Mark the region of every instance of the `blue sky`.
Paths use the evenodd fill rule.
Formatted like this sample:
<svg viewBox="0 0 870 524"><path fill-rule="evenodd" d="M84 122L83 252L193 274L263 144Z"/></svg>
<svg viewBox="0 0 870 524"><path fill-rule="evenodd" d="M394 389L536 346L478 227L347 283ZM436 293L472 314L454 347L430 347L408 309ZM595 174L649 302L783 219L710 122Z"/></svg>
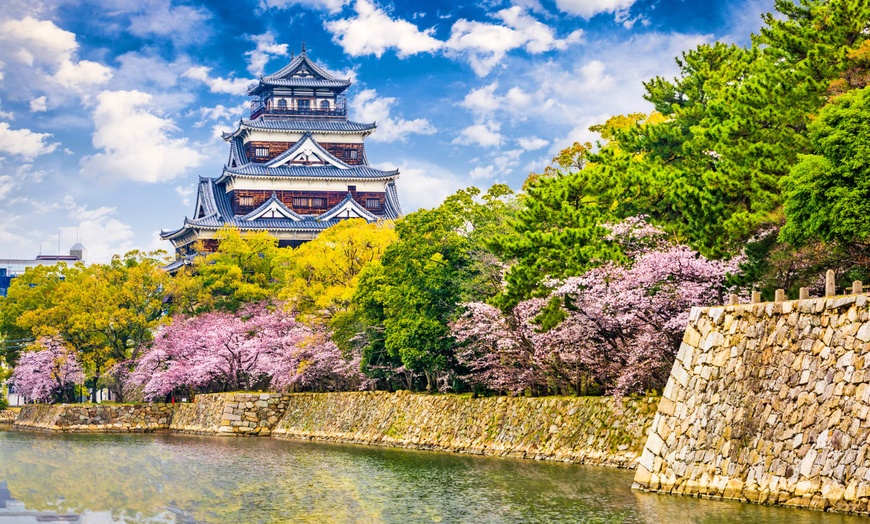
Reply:
<svg viewBox="0 0 870 524"><path fill-rule="evenodd" d="M244 87L259 75L280 69L305 42L310 56L335 74L355 80L348 94L351 119L362 122L376 121L380 128L367 139L367 156L374 166L400 168L399 191L405 212L438 205L445 196L462 187L505 182L517 189L529 173L542 170L559 150L577 140L595 141L588 127L617 114L651 110L642 97L644 79L676 76L675 56L701 43L720 40L744 44L761 25L760 14L772 10L773 0L481 0L472 3L363 0L253 0L198 2L167 0L4 0L0 13L0 258L23 258L66 250L80 237L94 262L131 249L170 249L157 235L160 229L175 229L192 210L197 176L218 176L228 150L218 135L248 113Z"/></svg>

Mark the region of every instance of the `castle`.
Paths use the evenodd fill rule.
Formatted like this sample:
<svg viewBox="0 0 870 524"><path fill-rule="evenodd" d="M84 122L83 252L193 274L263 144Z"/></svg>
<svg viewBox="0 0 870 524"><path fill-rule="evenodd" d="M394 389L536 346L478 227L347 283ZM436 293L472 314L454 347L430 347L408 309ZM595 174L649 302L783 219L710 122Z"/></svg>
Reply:
<svg viewBox="0 0 870 524"><path fill-rule="evenodd" d="M303 44L302 53L274 74L262 76L247 91L252 98L249 118L240 120L234 132L222 134L229 145L229 154L220 176L216 178L200 177L193 217L185 217L182 228L161 232L161 238L172 241L179 259L177 265L197 250L213 253L217 248L216 232L228 224L242 231L266 231L276 237L281 247L294 247L314 238L323 230L346 218L363 218L369 221L398 218L401 214L395 182L399 175L398 170L387 171L370 167L363 140L376 129L376 123L357 123L348 119L345 91L351 84L350 80L336 78L310 60Z"/></svg>

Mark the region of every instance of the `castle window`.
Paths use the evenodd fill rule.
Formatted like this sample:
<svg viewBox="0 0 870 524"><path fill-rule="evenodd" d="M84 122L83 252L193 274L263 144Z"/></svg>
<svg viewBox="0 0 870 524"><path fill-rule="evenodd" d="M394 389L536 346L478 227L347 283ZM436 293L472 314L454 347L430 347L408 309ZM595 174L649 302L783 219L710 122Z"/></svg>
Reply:
<svg viewBox="0 0 870 524"><path fill-rule="evenodd" d="M381 205L380 200L377 198L367 198L366 201L366 208L371 209L380 209Z"/></svg>
<svg viewBox="0 0 870 524"><path fill-rule="evenodd" d="M347 189L349 193L350 192L355 192L356 190L356 186L354 185L348 185Z"/></svg>
<svg viewBox="0 0 870 524"><path fill-rule="evenodd" d="M256 148L255 149L255 156L258 157L268 157L269 155L269 148L258 147Z"/></svg>
<svg viewBox="0 0 870 524"><path fill-rule="evenodd" d="M325 110L329 110L330 108L330 104L328 100L322 100L320 104L321 109Z"/></svg>
<svg viewBox="0 0 870 524"><path fill-rule="evenodd" d="M301 110L309 110L310 108L310 101L306 99L302 100L298 100L297 105L298 109Z"/></svg>
<svg viewBox="0 0 870 524"><path fill-rule="evenodd" d="M239 199L239 206L242 207L250 207L254 205L254 197L252 196L240 196Z"/></svg>
<svg viewBox="0 0 870 524"><path fill-rule="evenodd" d="M323 198L293 197L293 204L294 208L320 208L325 207L325 199Z"/></svg>
<svg viewBox="0 0 870 524"><path fill-rule="evenodd" d="M345 150L345 158L354 160L358 158L358 152L355 150Z"/></svg>
<svg viewBox="0 0 870 524"><path fill-rule="evenodd" d="M287 104L286 100L282 98L283 99L279 99L277 105L278 108L283 110L287 109Z"/></svg>

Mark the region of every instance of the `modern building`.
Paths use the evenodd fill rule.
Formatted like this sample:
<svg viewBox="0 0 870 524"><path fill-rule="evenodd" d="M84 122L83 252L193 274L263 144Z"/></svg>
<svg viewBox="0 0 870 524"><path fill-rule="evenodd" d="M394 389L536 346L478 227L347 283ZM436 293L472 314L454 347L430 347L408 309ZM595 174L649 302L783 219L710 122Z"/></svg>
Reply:
<svg viewBox="0 0 870 524"><path fill-rule="evenodd" d="M247 90L251 98L250 118L241 119L235 131L222 135L229 144L229 156L218 178L199 178L194 216L185 219L180 229L161 232L161 237L172 242L180 258L194 254L197 243L206 253L217 249L216 233L222 226L229 225L243 231L267 231L278 239L280 246L297 246L316 237L321 231L347 218L363 218L369 221L398 218L401 214L395 182L399 175L398 170L382 170L369 166L363 139L376 130L376 123L359 123L348 120L345 92L351 84L350 80L336 78L310 60L303 44L302 52L286 66L273 74L262 77Z"/></svg>
<svg viewBox="0 0 870 524"><path fill-rule="evenodd" d="M7 292L12 280L16 277L22 274L29 268L44 265L53 265L59 262L64 262L68 264L73 264L85 260L86 255L86 251L82 244L77 242L70 248L69 255L39 255L33 259L0 259L0 296L6 296Z"/></svg>

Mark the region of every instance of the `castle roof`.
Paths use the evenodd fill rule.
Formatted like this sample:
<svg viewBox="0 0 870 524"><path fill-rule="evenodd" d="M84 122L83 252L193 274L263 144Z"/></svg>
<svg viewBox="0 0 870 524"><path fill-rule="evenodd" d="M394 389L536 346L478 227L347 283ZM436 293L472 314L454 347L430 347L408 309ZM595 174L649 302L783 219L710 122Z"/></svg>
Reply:
<svg viewBox="0 0 870 524"><path fill-rule="evenodd" d="M363 133L367 135L376 129L376 123L359 123L347 120L301 120L257 118L253 120L247 119L240 119L237 129L230 133L222 133L222 139L227 140L240 136L246 131L251 130L273 132L316 132L346 134L358 134Z"/></svg>
<svg viewBox="0 0 870 524"><path fill-rule="evenodd" d="M336 78L309 59L304 46L301 54L293 59L290 63L275 73L260 77L257 84L248 89L248 94L253 96L277 87L327 88L339 94L351 85L350 79L340 79Z"/></svg>
<svg viewBox="0 0 870 524"><path fill-rule="evenodd" d="M276 157L264 163L251 162L246 158L241 136L231 140L230 154L222 174L216 182L222 183L231 178L307 179L328 180L378 180L395 179L400 175L398 170L383 170L364 165L350 165L337 158L330 153L314 139L311 132L304 134L294 145Z"/></svg>
<svg viewBox="0 0 870 524"><path fill-rule="evenodd" d="M177 230L161 231L160 236L165 240L181 239L196 229L216 230L228 224L242 231L321 231L348 218L363 218L370 221L382 219L395 219L402 215L394 182L388 182L384 212L384 216L380 217L371 213L353 199L350 193L339 203L320 215L302 215L288 208L274 194L255 210L245 215L234 215L229 196L220 182L211 178L200 178L197 191L196 218L185 217L183 226Z"/></svg>

